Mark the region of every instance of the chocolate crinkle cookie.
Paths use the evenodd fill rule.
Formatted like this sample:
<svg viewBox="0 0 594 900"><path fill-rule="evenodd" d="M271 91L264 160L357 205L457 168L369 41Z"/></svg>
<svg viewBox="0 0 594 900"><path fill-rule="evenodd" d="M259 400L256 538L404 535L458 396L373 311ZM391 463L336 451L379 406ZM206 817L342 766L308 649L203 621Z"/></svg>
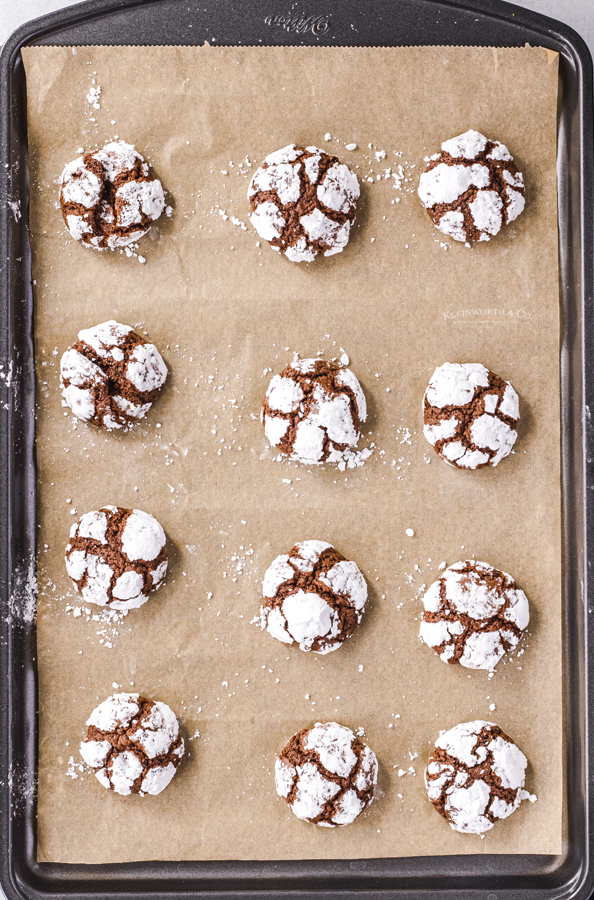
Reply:
<svg viewBox="0 0 594 900"><path fill-rule="evenodd" d="M451 465L461 469L473 470L496 465L512 451L517 437L516 425L520 417L518 396L512 385L480 364L471 363L461 364L446 363L435 369L424 396L424 435L440 456Z"/></svg>
<svg viewBox="0 0 594 900"><path fill-rule="evenodd" d="M179 724L176 716L167 704L147 699L135 693L120 693L110 697L98 706L87 721L88 729L86 739L81 743L80 752L85 763L94 770L97 778L103 786L121 795L138 794L159 794L170 783L184 755L184 742L179 733Z"/></svg>
<svg viewBox="0 0 594 900"><path fill-rule="evenodd" d="M425 771L425 782L429 799L454 830L464 833L481 834L492 828L497 821L511 815L525 798L534 802L537 798L523 789L527 764L526 757L513 741L495 724L479 720L460 724L440 734Z"/></svg>
<svg viewBox="0 0 594 900"><path fill-rule="evenodd" d="M165 201L161 182L153 177L148 165L132 145L119 141L110 143L95 152L85 154L67 165L62 174L60 203L65 223L72 237L86 245L101 250L107 248L114 249L125 246L145 235L152 224L163 212Z"/></svg>
<svg viewBox="0 0 594 900"><path fill-rule="evenodd" d="M264 605L261 610L261 624L272 636L285 643L297 643L301 650L326 654L336 649L353 634L361 619L367 598L367 587L364 577L356 564L343 556L327 542L311 540L296 544L288 554L277 556L265 574L263 585Z"/></svg>
<svg viewBox="0 0 594 900"><path fill-rule="evenodd" d="M420 639L433 648L443 661L454 664L458 663L467 668L492 670L505 653L515 649L529 621L529 607L527 597L511 576L483 562L467 560L448 567L426 592L423 598L424 612L420 628Z"/></svg>
<svg viewBox="0 0 594 900"><path fill-rule="evenodd" d="M273 377L267 390L261 416L266 436L272 446L291 459L306 464L344 461L346 452L356 445L360 437L360 426L367 418L366 401L360 383L352 371L335 363L318 359L297 360Z"/></svg>
<svg viewBox="0 0 594 900"><path fill-rule="evenodd" d="M277 793L286 800L295 815L305 821L327 827L342 826L352 823L361 812L372 802L377 778L378 767L376 757L372 750L358 739L350 729L334 722L315 723L313 728L301 730L292 737L277 758L275 765L275 777Z"/></svg>
<svg viewBox="0 0 594 900"><path fill-rule="evenodd" d="M62 405L70 408L78 418L106 430L126 428L145 416L158 395L167 377L167 368L156 346L134 332L131 327L110 320L97 326L79 331L77 342L62 355L60 367L61 373Z"/></svg>
<svg viewBox="0 0 594 900"><path fill-rule="evenodd" d="M292 144L269 155L253 175L248 191L252 212L250 220L260 237L269 242L273 249L284 253L292 262L311 261L320 253L327 256L341 252L348 242L360 190L357 176L336 158L313 146L303 147Z"/></svg>
<svg viewBox="0 0 594 900"><path fill-rule="evenodd" d="M66 569L77 590L81 592L84 601L120 610L127 610L141 606L147 601L149 593L161 585L167 570L166 536L162 527L154 517L142 511L111 506L106 506L99 510L86 513L71 527L69 543L66 548Z"/></svg>
<svg viewBox="0 0 594 900"><path fill-rule="evenodd" d="M486 241L519 216L525 207L523 175L519 173L507 148L498 141L493 141L476 131L469 131L441 144L441 152L429 157L426 170L420 177L418 195L437 229L459 241Z"/></svg>

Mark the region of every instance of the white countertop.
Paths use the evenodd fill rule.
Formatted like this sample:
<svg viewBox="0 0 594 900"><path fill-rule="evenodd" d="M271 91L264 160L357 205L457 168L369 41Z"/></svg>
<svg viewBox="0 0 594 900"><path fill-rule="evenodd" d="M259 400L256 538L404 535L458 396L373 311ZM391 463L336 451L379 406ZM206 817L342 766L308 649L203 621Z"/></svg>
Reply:
<svg viewBox="0 0 594 900"><path fill-rule="evenodd" d="M594 0L514 0L517 4L568 24L582 36L588 45L594 58ZM0 45L4 42L11 32L28 20L67 6L74 5L74 0L5 0L0 5Z"/></svg>

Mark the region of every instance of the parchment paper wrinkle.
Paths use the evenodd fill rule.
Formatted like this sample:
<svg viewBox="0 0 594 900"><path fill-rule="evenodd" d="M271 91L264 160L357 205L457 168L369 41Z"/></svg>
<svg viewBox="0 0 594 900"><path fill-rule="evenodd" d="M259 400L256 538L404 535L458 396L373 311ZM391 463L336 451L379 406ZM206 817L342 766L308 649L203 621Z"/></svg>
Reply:
<svg viewBox="0 0 594 900"><path fill-rule="evenodd" d="M559 308L555 172L557 68L543 48L226 48L39 47L23 51L27 75L38 406L39 536L38 662L40 697L38 858L43 861L96 863L164 859L344 859L456 853L560 853L562 837L562 726L559 378ZM350 242L343 253L306 265L292 264L259 242L248 220L247 185L265 155L292 142L331 149L358 174L363 190ZM299 354L338 359L344 350L367 395L370 414L360 448L375 445L365 465L344 471L280 463L267 446L257 416L269 378ZM500 664L494 677L447 665L417 640L422 593L436 578L441 564L474 557L511 573L530 598L532 620L520 654ZM259 613L261 578L274 557L305 538L327 540L360 566L369 584L369 604L357 633L329 658L281 645L249 622ZM62 413L58 387L59 357L81 329L111 318L134 326L156 343L171 370L166 387L146 419L128 434L102 434ZM117 136L136 145L163 182L171 209L137 247L142 258L85 249L69 238L56 205L60 172L77 155ZM421 773L440 730L477 717L497 722L531 760L527 787L538 795L481 839L453 832L427 801ZM144 606L120 622L106 622L75 595L62 563L69 527L82 513L109 504L141 508L157 517L168 535L171 569L166 583ZM489 243L467 248L437 233L415 194L425 157L470 127L507 144L526 180L527 211ZM78 747L91 709L118 688L165 701L179 715L190 752L170 786L159 797L116 797L79 769ZM360 730L380 761L379 794L364 816L345 829L322 830L296 820L274 789L274 758L295 730L328 719ZM421 400L432 371L444 362L480 362L513 384L521 398L521 422L515 452L495 469L465 474L442 463L422 436ZM92 86L102 87L98 110L86 98Z"/></svg>

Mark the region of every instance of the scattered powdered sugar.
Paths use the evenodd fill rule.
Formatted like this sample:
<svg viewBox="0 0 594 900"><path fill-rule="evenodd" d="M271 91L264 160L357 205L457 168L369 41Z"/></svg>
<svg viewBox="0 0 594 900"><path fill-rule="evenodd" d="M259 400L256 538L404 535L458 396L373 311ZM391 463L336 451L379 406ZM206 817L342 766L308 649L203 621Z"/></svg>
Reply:
<svg viewBox="0 0 594 900"><path fill-rule="evenodd" d="M98 110L102 107L100 105L101 87L95 84L95 79L93 79L93 85L90 89L87 95L87 101L92 105L94 109Z"/></svg>
<svg viewBox="0 0 594 900"><path fill-rule="evenodd" d="M68 768L66 772L67 777L69 777L73 779L77 779L85 773L84 765L76 761L73 756L70 756L68 762Z"/></svg>
<svg viewBox="0 0 594 900"><path fill-rule="evenodd" d="M18 223L22 216L21 209L21 201L17 199L18 200L8 201L8 205L12 212L15 222Z"/></svg>
<svg viewBox="0 0 594 900"><path fill-rule="evenodd" d="M37 611L37 599L38 589L35 557L26 562L18 562L14 564L13 577L13 589L10 600L10 611L14 621L26 625L32 624L35 620Z"/></svg>

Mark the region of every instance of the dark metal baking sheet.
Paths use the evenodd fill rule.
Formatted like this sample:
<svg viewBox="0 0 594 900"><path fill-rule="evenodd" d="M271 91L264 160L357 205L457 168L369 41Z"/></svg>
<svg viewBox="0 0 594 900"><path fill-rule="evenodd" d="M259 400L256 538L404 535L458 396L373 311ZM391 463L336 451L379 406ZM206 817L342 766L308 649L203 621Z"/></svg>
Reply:
<svg viewBox="0 0 594 900"><path fill-rule="evenodd" d="M594 557L588 537L594 539L594 427L589 410L594 406L593 266L594 262L592 61L584 41L566 25L498 0L195 0L92 0L27 23L9 38L0 56L0 455L5 462L0 477L0 846L0 884L8 898L165 898L290 898L355 897L359 900L442 898L473 900L556 900L588 897L594 887L591 782L594 759L593 714L589 704L594 681L588 661L594 658L594 594L588 580ZM561 362L564 551L564 695L567 822L567 842L562 856L488 855L335 861L265 862L152 862L109 865L37 864L35 842L37 709L35 626L30 614L35 540L35 506L33 308L28 221L28 173L25 75L19 51L24 45L200 45L206 40L219 45L417 45L546 46L560 53L558 174L562 321Z"/></svg>

